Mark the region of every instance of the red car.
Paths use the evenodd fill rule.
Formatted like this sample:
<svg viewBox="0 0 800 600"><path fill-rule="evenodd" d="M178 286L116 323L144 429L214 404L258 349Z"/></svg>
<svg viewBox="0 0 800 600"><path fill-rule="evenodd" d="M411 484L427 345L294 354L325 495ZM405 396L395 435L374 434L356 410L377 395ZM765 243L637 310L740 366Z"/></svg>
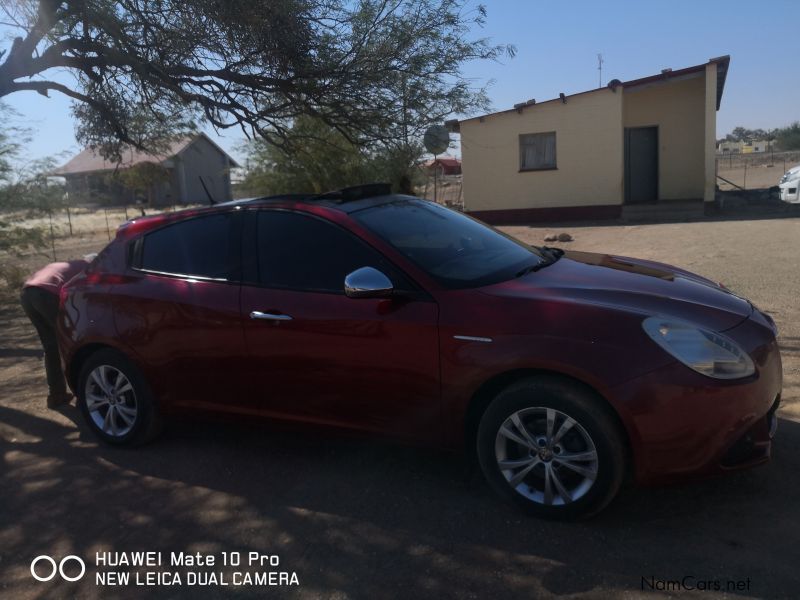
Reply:
<svg viewBox="0 0 800 600"><path fill-rule="evenodd" d="M774 322L749 302L707 279L661 263L607 255L528 246L464 215L420 199L390 194L382 187L368 186L315 197L272 197L138 219L126 223L86 271L63 289L59 328L65 370L89 427L104 441L125 446L143 443L157 432L163 417L181 411L207 411L319 424L373 433L474 454L493 489L540 516L562 518L596 513L613 498L628 473L640 483L663 482L750 466L768 461L783 377Z"/></svg>

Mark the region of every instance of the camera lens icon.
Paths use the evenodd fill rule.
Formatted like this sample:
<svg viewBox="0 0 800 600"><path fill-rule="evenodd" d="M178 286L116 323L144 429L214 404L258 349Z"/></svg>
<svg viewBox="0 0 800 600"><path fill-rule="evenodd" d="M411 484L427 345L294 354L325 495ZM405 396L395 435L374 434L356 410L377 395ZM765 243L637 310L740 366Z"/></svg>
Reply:
<svg viewBox="0 0 800 600"><path fill-rule="evenodd" d="M79 580L84 576L86 569L85 562L79 557L75 555L66 555L58 564L53 558L48 555L40 555L33 559L30 566L31 575L37 580L41 582L46 582L52 580L57 572L66 582L73 582ZM64 569L65 565L69 564L69 561L75 561L80 567L80 572L77 576L71 577L66 574ZM41 561L50 565L50 574L44 577L37 573L37 566Z"/></svg>

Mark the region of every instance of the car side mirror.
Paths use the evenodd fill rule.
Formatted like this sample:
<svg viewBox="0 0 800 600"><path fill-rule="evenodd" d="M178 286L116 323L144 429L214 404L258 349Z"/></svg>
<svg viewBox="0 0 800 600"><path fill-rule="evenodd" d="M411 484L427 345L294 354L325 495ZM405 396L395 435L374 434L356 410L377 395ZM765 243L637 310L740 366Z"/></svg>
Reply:
<svg viewBox="0 0 800 600"><path fill-rule="evenodd" d="M387 298L391 296L393 292L393 285L390 279L382 272L372 267L362 267L352 272L345 277L344 284L345 295L351 298Z"/></svg>

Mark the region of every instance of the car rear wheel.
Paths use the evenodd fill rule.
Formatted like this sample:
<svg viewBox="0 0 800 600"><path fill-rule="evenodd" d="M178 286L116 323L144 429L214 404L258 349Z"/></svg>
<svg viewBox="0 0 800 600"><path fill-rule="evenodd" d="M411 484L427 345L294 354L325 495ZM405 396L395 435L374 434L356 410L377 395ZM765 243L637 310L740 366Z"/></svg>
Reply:
<svg viewBox="0 0 800 600"><path fill-rule="evenodd" d="M144 443L155 437L160 430L161 424L156 404L151 393L138 368L122 354L110 349L103 349L92 355L83 366L79 377L78 394L78 404L87 423L95 435L105 442L114 445L134 446Z"/></svg>
<svg viewBox="0 0 800 600"><path fill-rule="evenodd" d="M622 433L614 417L600 399L577 384L554 377L539 377L517 382L502 392L491 402L480 422L477 439L478 457L486 479L497 492L536 516L557 519L569 519L589 516L598 512L612 500L621 485L625 469L625 455Z"/></svg>

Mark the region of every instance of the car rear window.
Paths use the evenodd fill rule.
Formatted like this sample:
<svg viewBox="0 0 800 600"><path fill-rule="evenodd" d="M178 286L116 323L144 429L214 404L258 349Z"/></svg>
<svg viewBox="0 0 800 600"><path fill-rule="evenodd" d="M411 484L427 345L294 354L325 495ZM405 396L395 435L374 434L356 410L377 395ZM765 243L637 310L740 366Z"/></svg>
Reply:
<svg viewBox="0 0 800 600"><path fill-rule="evenodd" d="M192 276L225 280L229 279L232 272L231 257L232 229L232 218L230 212L193 218L173 224L145 235L142 242L141 252L136 265L140 269L162 273Z"/></svg>

